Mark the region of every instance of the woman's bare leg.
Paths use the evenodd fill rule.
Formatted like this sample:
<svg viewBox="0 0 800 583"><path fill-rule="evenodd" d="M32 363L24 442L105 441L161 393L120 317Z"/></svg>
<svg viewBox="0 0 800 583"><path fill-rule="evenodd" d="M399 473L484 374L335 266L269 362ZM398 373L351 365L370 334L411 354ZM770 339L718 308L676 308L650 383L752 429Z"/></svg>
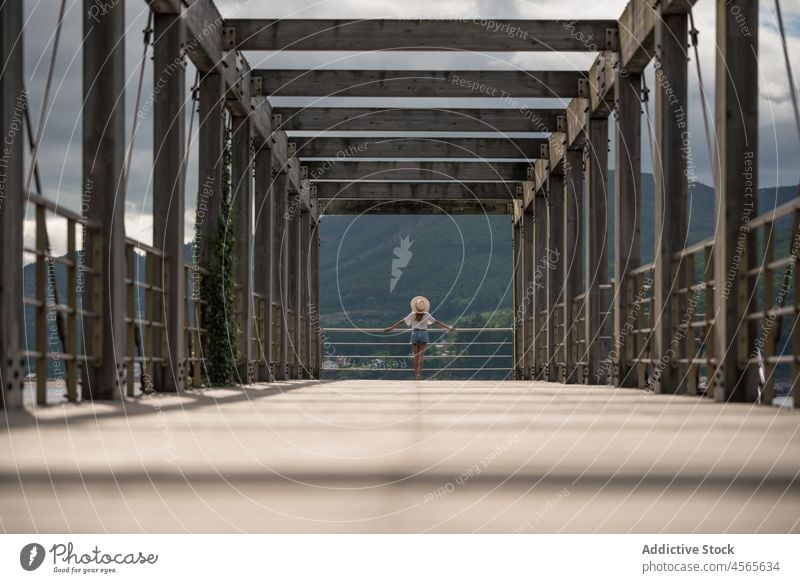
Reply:
<svg viewBox="0 0 800 583"><path fill-rule="evenodd" d="M418 376L421 379L424 362L424 354L427 344L419 344L418 347Z"/></svg>

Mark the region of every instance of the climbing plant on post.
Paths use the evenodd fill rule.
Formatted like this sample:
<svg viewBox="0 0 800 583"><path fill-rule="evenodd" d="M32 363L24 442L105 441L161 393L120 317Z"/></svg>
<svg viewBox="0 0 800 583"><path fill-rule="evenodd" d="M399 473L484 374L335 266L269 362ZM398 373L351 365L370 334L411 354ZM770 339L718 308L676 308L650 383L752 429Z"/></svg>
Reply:
<svg viewBox="0 0 800 583"><path fill-rule="evenodd" d="M203 369L204 383L210 386L220 386L233 384L237 379L237 364L240 359L239 350L239 332L236 314L236 295L234 273L234 260L236 249L235 238L233 234L231 167L232 160L231 149L231 133L230 118L225 118L222 181L219 220L212 245L214 256L214 268L201 279L201 296L205 301L201 311L202 327L209 331L203 350L204 364Z"/></svg>

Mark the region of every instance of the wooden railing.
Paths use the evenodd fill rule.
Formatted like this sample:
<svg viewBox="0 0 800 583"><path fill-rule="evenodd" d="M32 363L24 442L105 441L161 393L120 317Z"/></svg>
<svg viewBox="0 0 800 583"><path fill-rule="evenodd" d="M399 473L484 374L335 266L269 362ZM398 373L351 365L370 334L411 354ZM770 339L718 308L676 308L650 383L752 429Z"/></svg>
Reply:
<svg viewBox="0 0 800 583"><path fill-rule="evenodd" d="M637 385L641 388L645 388L648 378L649 368L653 362L651 353L652 339L652 318L654 301L653 294L653 277L654 263L648 263L630 271L625 284L625 292L628 296L628 303L631 313L625 316L630 320L630 327L625 344L625 349L619 358L624 358L631 369L636 371L637 379Z"/></svg>
<svg viewBox="0 0 800 583"><path fill-rule="evenodd" d="M139 370L139 385L142 390L153 391L152 378L154 367L166 364L167 353L165 327L165 305L163 298L167 292L163 285L163 281L168 281L168 261L164 252L130 238L126 238L127 277L125 281L127 290L127 313L126 317L127 337L127 348L125 360L127 367L126 393L130 398L136 395L135 372L137 365Z"/></svg>
<svg viewBox="0 0 800 583"><path fill-rule="evenodd" d="M757 246L758 255L755 265L741 270L739 277L746 279L743 289L755 291L754 297L761 301L750 301L745 320L754 326L755 339L750 337L749 326L741 326L737 352L738 361L761 368L761 381L760 402L771 405L776 396L775 382L779 372L787 371L782 376L783 389L780 396L785 401L788 397L788 392L793 391L793 407L800 407L800 322L800 275L797 268L797 259L800 254L800 199L795 199L750 221L748 242Z"/></svg>
<svg viewBox="0 0 800 583"><path fill-rule="evenodd" d="M713 237L688 247L674 255L672 273L673 288L672 295L680 316L672 332L673 337L685 339L677 343L678 353L675 360L682 368L681 377L685 379L688 394L706 393L713 375L714 357L713 325L714 321L714 278Z"/></svg>
<svg viewBox="0 0 800 583"><path fill-rule="evenodd" d="M21 354L29 362L35 361L35 400L38 405L48 404L48 380L65 387L64 395L69 402L76 402L79 398L79 368L99 361L99 347L102 340L100 321L103 297L100 254L103 245L99 232L99 225L76 214L39 195L30 194L27 203L33 207L35 219L33 246L26 246L23 250L25 257L32 259L35 269L35 284L32 290L25 289L24 304L26 308L26 322L29 311L33 311L34 330L33 347L28 346ZM47 226L48 215L65 223L66 253L61 256L54 256ZM87 354L80 349L87 344L82 341L86 334L92 334L93 353ZM58 286L58 266L65 271L64 286ZM91 249L85 249L86 237L90 233ZM91 283L92 297L84 293L87 285ZM92 254L91 267L85 262L87 253ZM85 308L86 304L93 306L92 311Z"/></svg>
<svg viewBox="0 0 800 583"><path fill-rule="evenodd" d="M208 270L198 265L194 265L190 262L185 262L184 267L186 275L185 328L185 349L187 369L190 373L187 377L187 387L202 387L203 371L203 347L208 335L208 330L203 327L201 316L202 312L202 306L207 304L201 293L201 278L210 274Z"/></svg>

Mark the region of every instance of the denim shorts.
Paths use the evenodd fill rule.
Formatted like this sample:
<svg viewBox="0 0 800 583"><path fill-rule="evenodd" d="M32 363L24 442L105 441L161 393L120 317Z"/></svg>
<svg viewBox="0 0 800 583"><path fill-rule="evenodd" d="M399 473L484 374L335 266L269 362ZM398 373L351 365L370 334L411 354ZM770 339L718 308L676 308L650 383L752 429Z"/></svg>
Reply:
<svg viewBox="0 0 800 583"><path fill-rule="evenodd" d="M411 344L425 344L429 343L429 336L427 330L412 330L411 339Z"/></svg>

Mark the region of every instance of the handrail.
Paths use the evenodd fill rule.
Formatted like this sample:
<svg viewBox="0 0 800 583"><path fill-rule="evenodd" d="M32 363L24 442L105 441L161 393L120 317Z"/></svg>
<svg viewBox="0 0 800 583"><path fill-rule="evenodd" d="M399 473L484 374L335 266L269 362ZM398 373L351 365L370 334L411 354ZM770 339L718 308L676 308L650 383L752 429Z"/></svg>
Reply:
<svg viewBox="0 0 800 583"><path fill-rule="evenodd" d="M381 328L323 328L324 332L347 333L383 333L385 329ZM456 327L454 332L513 332L513 328L462 328ZM440 328L432 329L428 331L433 331L448 332L447 330ZM402 329L400 330L396 330L393 332L411 332L411 329Z"/></svg>
<svg viewBox="0 0 800 583"><path fill-rule="evenodd" d="M97 221L88 218L65 208L57 203L38 194L30 192L28 192L27 202L44 207L47 210L63 218L87 225L90 229L97 230L101 228L101 223Z"/></svg>
<svg viewBox="0 0 800 583"><path fill-rule="evenodd" d="M774 222L800 209L800 198L796 198L753 219L748 222L748 228L752 230L764 226L769 223Z"/></svg>
<svg viewBox="0 0 800 583"><path fill-rule="evenodd" d="M165 260L168 257L164 251L143 243L130 237L126 237L125 242L126 244L146 253L156 256Z"/></svg>
<svg viewBox="0 0 800 583"><path fill-rule="evenodd" d="M627 275L632 276L641 275L649 272L654 270L654 263L648 263L650 264L645 264L638 267L629 271Z"/></svg>
<svg viewBox="0 0 800 583"><path fill-rule="evenodd" d="M708 248L713 246L715 238L711 237L687 247L677 252L673 255L673 259L682 259L690 255L693 255L705 250Z"/></svg>

